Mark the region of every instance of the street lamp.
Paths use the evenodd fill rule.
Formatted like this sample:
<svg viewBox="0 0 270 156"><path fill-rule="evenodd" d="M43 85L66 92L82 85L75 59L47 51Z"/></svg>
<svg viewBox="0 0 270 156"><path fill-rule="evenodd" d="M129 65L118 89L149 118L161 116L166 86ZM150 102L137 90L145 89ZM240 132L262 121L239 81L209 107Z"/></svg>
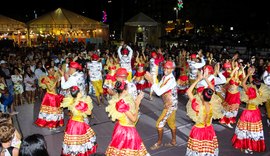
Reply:
<svg viewBox="0 0 270 156"><path fill-rule="evenodd" d="M178 18L178 8L174 7L174 9L176 12L176 21Z"/></svg>

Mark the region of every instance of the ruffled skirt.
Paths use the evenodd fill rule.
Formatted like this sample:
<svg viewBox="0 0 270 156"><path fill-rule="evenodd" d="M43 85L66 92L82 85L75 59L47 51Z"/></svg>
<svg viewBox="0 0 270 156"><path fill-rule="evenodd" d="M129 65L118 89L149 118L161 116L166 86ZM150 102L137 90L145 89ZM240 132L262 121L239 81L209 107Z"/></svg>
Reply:
<svg viewBox="0 0 270 156"><path fill-rule="evenodd" d="M217 137L215 133L214 129L212 125L205 127L199 128L201 127L194 126L192 127L188 141L186 156L218 156L219 151L218 148L218 142Z"/></svg>
<svg viewBox="0 0 270 156"><path fill-rule="evenodd" d="M149 155L143 143L141 138L138 133L135 127L122 126L117 122L114 129L112 136L112 139L106 151L106 155L109 156L149 156Z"/></svg>
<svg viewBox="0 0 270 156"><path fill-rule="evenodd" d="M56 94L46 93L44 96L41 106L39 114L37 119L35 122L35 124L41 127L54 128L65 125L64 124L64 116L62 108L60 108L60 104L64 96Z"/></svg>
<svg viewBox="0 0 270 156"><path fill-rule="evenodd" d="M227 91L225 100L223 104L224 110L223 112L224 116L220 121L220 123L230 124L231 123L236 123L236 117L238 113L239 106L241 102L240 97L240 92L238 92L234 94L233 94L229 92L228 93Z"/></svg>
<svg viewBox="0 0 270 156"><path fill-rule="evenodd" d="M261 117L261 113L259 109L253 110L246 110L248 109L244 110L237 124L235 131L235 133L232 139L232 143L235 148L240 149L248 149L252 151L261 152L265 151L265 145L263 129Z"/></svg>
<svg viewBox="0 0 270 156"><path fill-rule="evenodd" d="M91 127L84 122L75 121L73 120L69 120L66 129L64 136L64 141L62 147L62 156L74 156L72 155L81 156L88 156L93 153L95 153L97 148L96 137L95 133L91 128Z"/></svg>

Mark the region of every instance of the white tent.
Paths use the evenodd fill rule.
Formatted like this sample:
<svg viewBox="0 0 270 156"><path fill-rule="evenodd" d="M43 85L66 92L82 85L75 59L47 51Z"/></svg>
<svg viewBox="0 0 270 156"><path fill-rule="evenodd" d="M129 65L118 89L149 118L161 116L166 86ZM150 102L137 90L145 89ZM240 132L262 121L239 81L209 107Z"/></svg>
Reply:
<svg viewBox="0 0 270 156"><path fill-rule="evenodd" d="M140 13L136 15L132 18L126 22L125 21L125 25L130 26L157 26L158 24L157 22L148 16L141 12L142 13Z"/></svg>
<svg viewBox="0 0 270 156"><path fill-rule="evenodd" d="M130 42L136 43L142 46L144 46L147 44L155 45L158 46L161 44L159 39L158 39L161 35L161 24L160 24L148 16L141 12L133 17L125 23L124 30L124 36L123 36L125 41Z"/></svg>

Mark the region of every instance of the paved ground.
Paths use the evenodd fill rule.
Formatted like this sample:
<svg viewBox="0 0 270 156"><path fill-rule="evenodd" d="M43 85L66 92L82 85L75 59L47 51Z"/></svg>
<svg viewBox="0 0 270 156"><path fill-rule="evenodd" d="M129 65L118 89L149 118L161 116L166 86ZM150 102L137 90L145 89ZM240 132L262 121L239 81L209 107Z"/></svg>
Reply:
<svg viewBox="0 0 270 156"><path fill-rule="evenodd" d="M143 140L143 141L147 148L149 153L154 156L184 156L186 151L186 145L190 130L194 123L187 117L185 107L187 100L185 96L179 96L179 107L177 113L177 141L178 145L177 147L167 148L163 147L154 151L150 150L150 146L154 144L157 139L157 135L155 127L155 122L162 111L163 105L160 97L154 97L154 101L149 101L149 93L146 91L145 97L142 102L140 109L142 115L137 125L137 129ZM39 98L35 104L25 104L16 108L20 113L17 115L14 121L18 128L22 133L24 137L35 133L39 133L44 135L46 139L50 156L58 156L60 155L63 138L64 126L57 131L52 132L47 129L36 127L33 123L37 117L40 105L40 100ZM98 148L98 152L105 152L110 141L114 124L107 116L107 114L104 109L107 103L99 107L95 104L96 100L93 96L94 106L94 119L91 119L91 126L97 134ZM230 140L234 132L234 129L230 129L221 125L216 121L212 121L218 138L219 144L219 156L238 156L247 155L235 149L231 146L231 142ZM270 131L266 124L265 108L261 107L262 112L267 152L252 154L255 156L270 156ZM169 129L165 128L164 132L163 143L169 142L171 137ZM65 116L65 123L67 123L67 116ZM241 109L239 114L241 114Z"/></svg>

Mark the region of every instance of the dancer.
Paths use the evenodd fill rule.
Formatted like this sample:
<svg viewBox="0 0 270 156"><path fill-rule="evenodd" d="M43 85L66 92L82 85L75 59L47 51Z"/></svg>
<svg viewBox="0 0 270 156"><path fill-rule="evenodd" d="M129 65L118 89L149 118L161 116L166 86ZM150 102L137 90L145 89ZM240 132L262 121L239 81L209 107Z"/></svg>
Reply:
<svg viewBox="0 0 270 156"><path fill-rule="evenodd" d="M164 61L164 57L163 57L161 49L159 47L158 52L157 54L154 50L151 54L151 58L152 57L150 60L150 72L152 76L153 81L152 85L154 84L158 84L158 78L157 78L159 70L159 64ZM153 92L152 88L151 90L150 88L150 100L153 100L152 96Z"/></svg>
<svg viewBox="0 0 270 156"><path fill-rule="evenodd" d="M64 98L62 104L61 102L61 107L65 108L66 106L72 113L72 115L67 124L64 136L64 139L62 149L62 156L88 156L96 152L97 147L96 136L94 131L93 130L84 120L88 115L91 115L91 111L93 107L92 102L90 96L83 96L78 86L74 86L70 88L70 94L72 94Z"/></svg>
<svg viewBox="0 0 270 156"><path fill-rule="evenodd" d="M204 77L199 71L197 78L193 84L189 88L187 91L187 94L189 98L189 102L187 104L187 114L195 123L190 132L187 147L186 156L200 156L204 155L211 156L218 156L218 143L216 134L212 125L212 118L214 119L221 118L223 115L221 111L222 107L219 103L221 103L215 98L211 98L214 94L214 87L212 83L208 79L208 74L204 74ZM204 88L202 92L200 92L196 95L193 94L193 90L197 84L199 82L204 79L206 82L209 88Z"/></svg>
<svg viewBox="0 0 270 156"><path fill-rule="evenodd" d="M97 54L93 54L92 56L92 60L91 62L87 64L87 68L89 72L88 75L89 73L90 80L92 84L95 91L96 99L97 97L98 106L101 106L101 100L102 102L104 98L103 95L103 89L102 85L103 81L102 72L102 64L103 63L99 62L98 63L99 57Z"/></svg>
<svg viewBox="0 0 270 156"><path fill-rule="evenodd" d="M270 90L270 65L268 65L262 76L264 82L268 87ZM267 123L269 128L270 124L270 100L269 98L265 104L266 109L267 113Z"/></svg>
<svg viewBox="0 0 270 156"><path fill-rule="evenodd" d="M146 71L144 69L144 63L138 63L138 66L135 74L133 78L134 79L132 79L135 84L138 91L138 93L142 91L149 86L148 85L147 81L145 81L144 76Z"/></svg>
<svg viewBox="0 0 270 156"><path fill-rule="evenodd" d="M237 62L235 62L235 67L232 72L230 78L226 81L229 83L227 87L226 87L227 89L225 97L225 101L223 102L224 112L224 117L218 121L222 124L226 124L229 128L233 128L231 124L237 123L236 122L236 118L238 111L240 103L241 105L240 94L239 89L238 89L240 84L239 67ZM244 75L244 69L245 68L241 67L242 72ZM244 76L245 78L245 75Z"/></svg>
<svg viewBox="0 0 270 156"><path fill-rule="evenodd" d="M125 68L128 72L128 75L127 80L130 82L132 78L132 71L131 62L133 55L133 51L130 46L129 46L125 44L123 43L125 42L121 42L120 48L119 46L117 53L118 51L118 56L120 60L120 62L121 68Z"/></svg>
<svg viewBox="0 0 270 156"><path fill-rule="evenodd" d="M245 153L251 154L254 152L252 151L259 152L264 152L265 150L265 142L263 129L261 113L259 108L257 107L264 102L268 99L269 99L270 91L268 87L260 82L261 81L257 78L254 79L252 76L255 72L255 68L250 68L249 67L247 76L243 79L242 85L244 90L242 91L241 92L241 99L242 101L247 103L246 108L242 113L238 121L237 125L235 129L235 133L232 139L232 143L234 148L244 150ZM247 85L247 79L249 78L251 85Z"/></svg>
<svg viewBox="0 0 270 156"><path fill-rule="evenodd" d="M138 112L141 101L145 93L141 92L135 102L132 96L128 93L127 84L125 81L116 81L115 88L117 92L109 102L109 106L106 107L106 110L113 121L117 120L113 132L111 141L106 151L106 156L117 156L121 155L132 156L149 156L149 155L145 147L139 134L136 129L135 125L138 119Z"/></svg>
<svg viewBox="0 0 270 156"><path fill-rule="evenodd" d="M187 61L189 65L189 80L191 85L197 78L197 76L198 70L204 66L205 66L206 63L204 59L202 53L201 55L201 59L200 57L201 62L198 62L197 57L197 56L195 53L190 55L190 60L187 60Z"/></svg>
<svg viewBox="0 0 270 156"><path fill-rule="evenodd" d="M60 104L63 98L63 96L56 93L59 77L55 76L55 72L54 67L49 64L51 63L47 63L45 66L46 70L47 70L48 76L44 76L40 77L39 84L41 88L46 89L47 92L46 92L42 101L42 102L39 114L37 119L35 122L35 124L41 127L46 127L50 129L51 130L55 130L55 128L60 127L64 125L64 116L63 111L60 107Z"/></svg>
<svg viewBox="0 0 270 156"><path fill-rule="evenodd" d="M115 75L116 71L119 67L117 63L117 61L115 57L113 56L109 57L108 56L106 63L106 67L105 65L104 69L108 69L109 72L108 72L104 81L103 88L103 92L107 99L108 100L112 99L111 98L110 94L108 93L108 89L113 89L116 81Z"/></svg>
<svg viewBox="0 0 270 156"><path fill-rule="evenodd" d="M171 143L167 143L164 145L168 147L172 146L176 146L177 145L176 138L176 129L175 120L178 101L177 92L177 84L175 78L173 74L174 66L173 62L169 61L167 61L164 65L164 75L162 79L159 83L160 84L155 84L154 81L153 77L148 71L145 75L145 77L152 85L153 83L152 88L155 93L159 96L161 96L164 103L164 108L161 114L156 123L156 127L158 132L158 141L150 149L155 150L159 148L163 145L162 143L163 133L163 129L166 123L167 123L171 131L172 137Z"/></svg>
<svg viewBox="0 0 270 156"><path fill-rule="evenodd" d="M66 80L64 71L59 69L59 73L61 74L61 89L68 89L73 86L78 86L80 88L80 92L81 92L83 96L86 96L85 82L84 73L82 71L83 68L82 67L78 62L71 62L69 63L69 67L68 74L69 76ZM69 94L67 93L66 93L65 96Z"/></svg>

